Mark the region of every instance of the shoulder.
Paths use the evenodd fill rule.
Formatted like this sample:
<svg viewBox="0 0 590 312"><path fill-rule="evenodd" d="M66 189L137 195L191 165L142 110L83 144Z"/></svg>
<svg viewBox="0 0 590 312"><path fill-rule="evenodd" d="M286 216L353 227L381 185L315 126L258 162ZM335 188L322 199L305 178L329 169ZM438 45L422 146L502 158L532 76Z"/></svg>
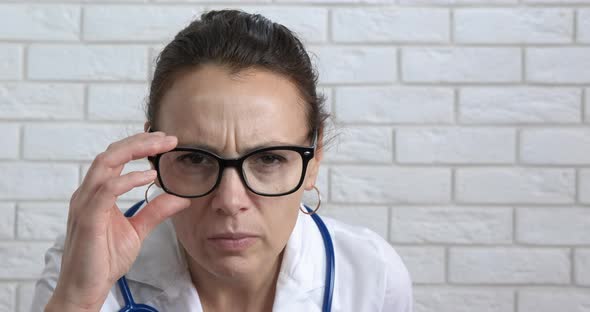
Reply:
<svg viewBox="0 0 590 312"><path fill-rule="evenodd" d="M328 217L322 217L332 235L337 261L337 272L346 277L354 279L350 282L357 284L367 284L367 289L374 292L378 287L379 298L374 298L383 303L381 307L375 306L375 310L407 312L412 310L412 284L410 275L400 256L388 242L375 232L365 227L351 225Z"/></svg>

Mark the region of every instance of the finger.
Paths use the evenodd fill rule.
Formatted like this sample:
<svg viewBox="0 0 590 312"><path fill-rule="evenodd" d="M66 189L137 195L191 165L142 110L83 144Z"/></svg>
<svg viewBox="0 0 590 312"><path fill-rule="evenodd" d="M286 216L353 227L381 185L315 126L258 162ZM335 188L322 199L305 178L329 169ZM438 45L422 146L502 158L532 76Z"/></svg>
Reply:
<svg viewBox="0 0 590 312"><path fill-rule="evenodd" d="M167 136L162 132L156 132L152 133L141 133L110 144L105 151L97 156L97 164L110 168L116 168L132 160L142 158L150 155L149 153L156 147L167 141L173 141L172 136Z"/></svg>
<svg viewBox="0 0 590 312"><path fill-rule="evenodd" d="M153 181L157 176L156 170L150 169L143 171L137 171L131 172L121 176L111 179L104 183L98 193L102 193L102 195L108 195L105 197L117 197L122 195L132 190L133 188L145 185Z"/></svg>
<svg viewBox="0 0 590 312"><path fill-rule="evenodd" d="M133 188L145 185L152 182L157 176L157 172L152 169L144 171L137 171L128 173L124 175L109 179L109 180L102 184L96 192L92 193L90 202L94 208L90 208L86 205L81 207L85 214L90 214L97 212L105 211L114 205L118 197L132 190Z"/></svg>
<svg viewBox="0 0 590 312"><path fill-rule="evenodd" d="M93 162L82 184L89 189L95 189L109 178L120 175L124 165L130 161L165 152L174 148L178 141L176 137L172 136L154 136L146 138L136 138L127 142L118 142L113 144L104 152L98 155Z"/></svg>
<svg viewBox="0 0 590 312"><path fill-rule="evenodd" d="M151 201L135 215L129 219L129 221L135 229L142 242L153 229L167 218L184 209L190 205L190 200L165 193L165 194L160 195Z"/></svg>

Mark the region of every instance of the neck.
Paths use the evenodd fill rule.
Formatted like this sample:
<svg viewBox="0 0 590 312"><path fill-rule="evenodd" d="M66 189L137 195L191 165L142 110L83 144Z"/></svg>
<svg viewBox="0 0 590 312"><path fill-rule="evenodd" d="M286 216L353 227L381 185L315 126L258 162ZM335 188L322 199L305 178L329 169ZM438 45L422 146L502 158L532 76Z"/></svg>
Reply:
<svg viewBox="0 0 590 312"><path fill-rule="evenodd" d="M187 255L187 260L192 281L198 293L204 311L271 311L274 300L276 284L278 277L282 256L282 252L272 265L263 266L253 274L246 276L220 276L206 270Z"/></svg>

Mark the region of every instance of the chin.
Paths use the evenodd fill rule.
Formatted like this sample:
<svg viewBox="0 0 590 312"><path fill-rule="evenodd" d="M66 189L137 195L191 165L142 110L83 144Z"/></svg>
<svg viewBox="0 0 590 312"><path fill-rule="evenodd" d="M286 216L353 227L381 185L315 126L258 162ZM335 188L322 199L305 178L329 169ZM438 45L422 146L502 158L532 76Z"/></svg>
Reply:
<svg viewBox="0 0 590 312"><path fill-rule="evenodd" d="M250 277L257 272L259 272L259 267L258 260L251 256L250 257L246 256L226 255L227 256L222 256L216 259L211 259L209 265L209 270L215 275L222 278L240 279Z"/></svg>

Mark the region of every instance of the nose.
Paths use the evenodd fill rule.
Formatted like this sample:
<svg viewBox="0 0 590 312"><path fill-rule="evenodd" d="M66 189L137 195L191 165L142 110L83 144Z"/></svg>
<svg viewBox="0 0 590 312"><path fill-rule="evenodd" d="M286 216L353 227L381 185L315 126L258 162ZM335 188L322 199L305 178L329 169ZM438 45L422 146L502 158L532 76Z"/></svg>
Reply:
<svg viewBox="0 0 590 312"><path fill-rule="evenodd" d="M236 168L230 168L223 169L221 180L217 188L213 193L212 206L216 213L232 216L244 211L248 210L248 191L241 178Z"/></svg>

